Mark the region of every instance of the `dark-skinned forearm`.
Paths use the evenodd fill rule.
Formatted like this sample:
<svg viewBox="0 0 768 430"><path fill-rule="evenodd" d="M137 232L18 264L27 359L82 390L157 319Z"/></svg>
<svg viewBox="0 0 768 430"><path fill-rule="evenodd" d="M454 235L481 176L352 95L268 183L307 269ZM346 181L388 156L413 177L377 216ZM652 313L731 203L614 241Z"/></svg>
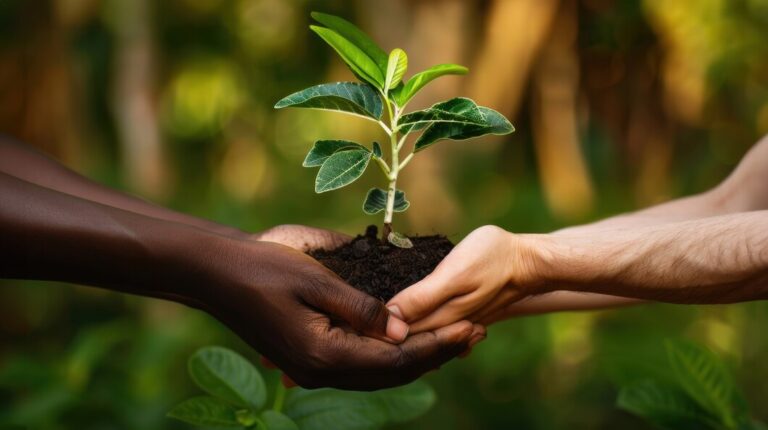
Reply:
<svg viewBox="0 0 768 430"><path fill-rule="evenodd" d="M232 240L196 228L143 216L61 193L0 173L0 194L2 201L0 208L0 277L7 278L49 280L71 282L149 296L167 298L191 304L191 297L195 296L194 273L218 241Z"/></svg>
<svg viewBox="0 0 768 430"><path fill-rule="evenodd" d="M178 212L152 204L137 197L122 193L92 181L63 166L45 155L28 146L0 136L0 172L7 174L37 185L84 199L143 215L163 220L180 223L207 230L214 233L242 239L247 238L247 234L237 229L200 218Z"/></svg>

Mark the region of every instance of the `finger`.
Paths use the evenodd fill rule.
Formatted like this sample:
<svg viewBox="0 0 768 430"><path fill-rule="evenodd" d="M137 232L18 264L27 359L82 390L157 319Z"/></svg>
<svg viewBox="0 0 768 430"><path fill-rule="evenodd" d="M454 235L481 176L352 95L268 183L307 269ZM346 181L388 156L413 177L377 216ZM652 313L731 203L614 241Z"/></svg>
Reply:
<svg viewBox="0 0 768 430"><path fill-rule="evenodd" d="M351 390L371 390L398 386L413 381L426 372L442 365L467 349L473 336L485 336L485 328L467 321L462 321L434 331L419 334L409 337L403 344L395 345L373 339L344 333L345 338L330 340L336 344L336 371L331 373L322 381L322 385Z"/></svg>
<svg viewBox="0 0 768 430"><path fill-rule="evenodd" d="M468 348L463 352L458 355L459 358L465 358L469 356L472 352L475 346L479 343L486 339L487 335L483 333L477 333L472 336L469 343Z"/></svg>
<svg viewBox="0 0 768 430"><path fill-rule="evenodd" d="M433 272L422 280L403 290L390 300L387 305L393 312L405 321L410 322L418 320L429 314L461 292L455 289L456 282L451 286L453 270L449 269L444 260Z"/></svg>
<svg viewBox="0 0 768 430"><path fill-rule="evenodd" d="M411 323L411 333L418 333L434 329L454 322L458 320L466 318L473 321L475 320L465 317L481 310L485 302L480 299L481 293L472 293L467 295L456 298L446 303L424 318L415 322ZM522 297L524 294L513 288L505 288L505 290L512 298L506 300L514 300L514 297Z"/></svg>
<svg viewBox="0 0 768 430"><path fill-rule="evenodd" d="M558 311L596 310L605 308L626 306L643 302L643 300L593 293L585 293L570 291L556 291L545 294L531 297L527 299L514 303L508 304L505 308L505 312L510 316L520 316Z"/></svg>
<svg viewBox="0 0 768 430"><path fill-rule="evenodd" d="M323 281L316 282L316 287L305 299L309 304L342 320L360 333L373 337L395 343L402 342L407 336L410 329L408 325L396 316L392 315L382 302L371 296L348 285L334 275L325 277Z"/></svg>
<svg viewBox="0 0 768 430"><path fill-rule="evenodd" d="M569 291L557 291L549 293L530 297L513 303L509 303L492 313L481 316L474 320L487 325L512 317L523 316L562 311L574 311L597 310L616 307L623 307L643 303L643 300L593 293L585 293Z"/></svg>
<svg viewBox="0 0 768 430"><path fill-rule="evenodd" d="M522 300L526 300L526 297L521 294L513 288L504 288L497 293L493 300L489 301L487 305L479 309L468 317L466 318L472 321L480 321L488 316L496 313L500 310L507 308L512 303L518 303Z"/></svg>

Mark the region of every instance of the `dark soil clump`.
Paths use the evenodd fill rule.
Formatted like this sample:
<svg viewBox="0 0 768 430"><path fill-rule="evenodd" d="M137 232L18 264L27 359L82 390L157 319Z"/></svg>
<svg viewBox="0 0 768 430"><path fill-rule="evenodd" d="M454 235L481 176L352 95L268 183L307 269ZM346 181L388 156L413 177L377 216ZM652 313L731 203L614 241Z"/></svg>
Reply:
<svg viewBox="0 0 768 430"><path fill-rule="evenodd" d="M410 238L414 246L408 249L399 248L387 243L383 243L377 236L377 226L369 226L364 236L357 236L353 241L334 250L319 250L310 252L310 255L334 272L352 286L386 302L400 291L426 277L448 254L454 246L445 236L436 235Z"/></svg>

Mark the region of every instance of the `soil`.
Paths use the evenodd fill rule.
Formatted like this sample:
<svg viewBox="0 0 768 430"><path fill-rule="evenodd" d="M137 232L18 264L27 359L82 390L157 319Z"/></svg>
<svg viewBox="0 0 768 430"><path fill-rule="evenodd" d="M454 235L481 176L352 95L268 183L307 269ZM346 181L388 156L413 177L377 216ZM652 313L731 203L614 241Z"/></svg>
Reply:
<svg viewBox="0 0 768 430"><path fill-rule="evenodd" d="M377 227L372 225L366 229L365 235L357 236L353 241L333 250L318 250L310 252L310 255L334 272L352 286L386 302L403 289L421 280L434 270L437 265L446 257L455 245L444 236L438 235L409 237L414 246L407 249L399 248L388 243L384 243L377 236Z"/></svg>

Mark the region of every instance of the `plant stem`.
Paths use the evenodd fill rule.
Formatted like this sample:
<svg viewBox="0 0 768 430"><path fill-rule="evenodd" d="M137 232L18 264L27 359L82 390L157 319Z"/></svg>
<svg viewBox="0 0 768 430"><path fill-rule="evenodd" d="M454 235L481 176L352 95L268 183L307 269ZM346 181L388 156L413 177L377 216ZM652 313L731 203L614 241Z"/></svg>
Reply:
<svg viewBox="0 0 768 430"><path fill-rule="evenodd" d="M399 155L400 145L398 141L397 124L399 114L396 104L393 111L392 104L386 95L385 100L390 118L390 133L389 131L391 154L391 165L388 177L389 181L387 193L387 201L385 211L385 215L381 238L383 243L387 243L389 235L392 231L392 221L394 210L394 206L396 194L396 186L400 168L399 161Z"/></svg>
<svg viewBox="0 0 768 430"><path fill-rule="evenodd" d="M394 205L396 193L396 186L400 167L399 164L399 154L397 150L397 139L394 133L391 136L392 164L390 171L387 195L387 200L385 212L384 227L382 233L382 241L387 242L389 234L392 230L391 226L394 210Z"/></svg>
<svg viewBox="0 0 768 430"><path fill-rule="evenodd" d="M281 412L283 407L287 391L286 387L280 382L278 382L275 394L275 400L272 409L277 412Z"/></svg>

